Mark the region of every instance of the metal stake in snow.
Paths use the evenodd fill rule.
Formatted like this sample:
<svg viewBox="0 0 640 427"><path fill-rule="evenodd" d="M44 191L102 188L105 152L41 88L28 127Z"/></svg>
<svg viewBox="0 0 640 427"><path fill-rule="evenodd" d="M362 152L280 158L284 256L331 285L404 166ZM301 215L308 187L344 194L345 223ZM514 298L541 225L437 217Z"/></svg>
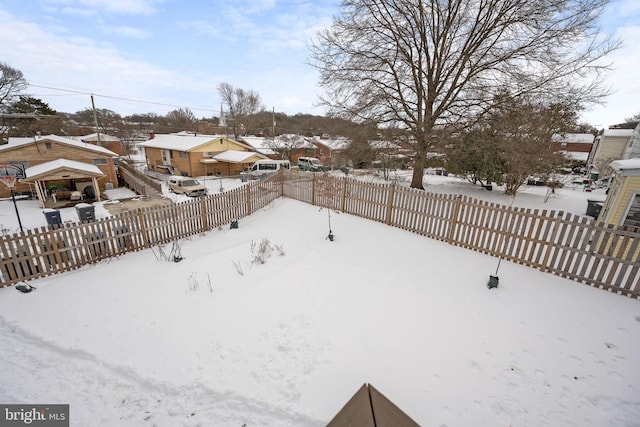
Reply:
<svg viewBox="0 0 640 427"><path fill-rule="evenodd" d="M498 261L496 269L495 274L489 276L489 281L486 286L490 289L498 287L499 278L498 276L498 272L507 242L505 237L504 228L504 224L501 230L501 244L502 248L501 249L498 257ZM515 200L515 195L514 195L508 208L512 208Z"/></svg>

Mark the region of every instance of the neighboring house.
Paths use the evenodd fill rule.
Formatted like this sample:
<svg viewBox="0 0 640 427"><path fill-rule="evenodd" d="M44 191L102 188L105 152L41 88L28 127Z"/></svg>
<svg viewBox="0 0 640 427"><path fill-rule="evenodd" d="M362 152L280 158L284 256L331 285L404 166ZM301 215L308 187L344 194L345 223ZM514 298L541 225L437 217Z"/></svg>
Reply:
<svg viewBox="0 0 640 427"><path fill-rule="evenodd" d="M590 172L595 175L600 173L600 169L611 163L611 161L623 159L625 153L631 142L634 129L605 129L603 133L595 138L592 148L587 160L587 167Z"/></svg>
<svg viewBox="0 0 640 427"><path fill-rule="evenodd" d="M171 134L152 134L148 141L138 144L145 152L148 168L157 172L193 177L204 176L231 176L238 175L258 160L267 158L267 156L257 152L250 146L245 143L233 140L220 135L203 135L185 132Z"/></svg>
<svg viewBox="0 0 640 427"><path fill-rule="evenodd" d="M274 137L276 138L255 136L241 137L240 140L250 145L257 151L272 159L279 160L277 159L289 160L292 164L296 164L299 157L314 157L319 159L325 166L330 164L328 157L323 159L323 148L318 146L315 141L297 134L285 134Z"/></svg>
<svg viewBox="0 0 640 427"><path fill-rule="evenodd" d="M116 153L120 156L124 155L123 154L121 139L117 137L102 133L93 133L88 135L82 136L78 138L83 142L101 146L110 150Z"/></svg>
<svg viewBox="0 0 640 427"><path fill-rule="evenodd" d="M347 165L347 161L343 158L342 153L348 146L350 141L345 137L330 137L327 135L315 136L309 141L317 147L318 151L316 156L325 166L329 166L334 169Z"/></svg>
<svg viewBox="0 0 640 427"><path fill-rule="evenodd" d="M614 173L614 177L608 192L607 197L598 218L599 221L617 226L627 226L640 228L640 158L634 158L632 159L618 160L611 163Z"/></svg>
<svg viewBox="0 0 640 427"><path fill-rule="evenodd" d="M635 128L632 133L631 140L623 156L623 159L640 158L640 123Z"/></svg>
<svg viewBox="0 0 640 427"><path fill-rule="evenodd" d="M0 146L0 174L16 175L18 179L15 190L16 194L31 194L35 192L40 196L38 188L42 188L42 197L48 197L52 194L46 189L53 186L70 191L81 191L88 185L98 185L95 192L99 195L101 189L117 187L117 176L114 160L117 154L105 148L64 137L53 135L22 138L9 138L8 143ZM35 181L26 173L27 169L47 163L52 167L40 168L45 171L49 171L53 174L41 173ZM11 194L4 186L0 186L0 197L7 197ZM82 164L93 166L89 171ZM70 162L51 163L59 160L65 160Z"/></svg>
<svg viewBox="0 0 640 427"><path fill-rule="evenodd" d="M552 140L555 151L562 153L567 160L582 162L586 162L592 149L595 137L593 134L587 133L570 133L563 135L553 135Z"/></svg>

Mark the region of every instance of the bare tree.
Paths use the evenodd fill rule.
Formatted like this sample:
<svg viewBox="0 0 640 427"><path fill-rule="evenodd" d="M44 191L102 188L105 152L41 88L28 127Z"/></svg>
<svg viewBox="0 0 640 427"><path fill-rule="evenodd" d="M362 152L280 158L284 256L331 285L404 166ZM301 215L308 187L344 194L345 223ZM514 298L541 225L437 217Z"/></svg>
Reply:
<svg viewBox="0 0 640 427"><path fill-rule="evenodd" d="M505 194L515 196L518 189L533 175L546 182L555 171L563 165L564 161L563 155L556 151L552 140L553 134L564 134L575 125L575 114L573 110L562 104L545 105L540 103L502 95L497 102L497 107L490 115L491 137L498 141L503 150Z"/></svg>
<svg viewBox="0 0 640 427"><path fill-rule="evenodd" d="M167 113L166 118L170 126L177 130L182 131L196 131L196 126L197 118L189 108L178 108Z"/></svg>
<svg viewBox="0 0 640 427"><path fill-rule="evenodd" d="M310 144L304 137L294 134L286 134L271 138L267 142L267 146L272 150L279 155L281 159L287 160L291 160L291 153L296 150L303 148Z"/></svg>
<svg viewBox="0 0 640 427"><path fill-rule="evenodd" d="M332 27L319 32L311 47L310 62L320 70L320 84L327 91L321 101L332 113L356 120L370 119L382 125L392 123L404 126L413 136L417 153L411 187L421 188L427 153L434 127L449 123L457 123L482 112L500 87L509 87L513 95L534 94L541 99L566 102L579 106L599 100L607 93L602 89L603 73L608 67L599 60L619 45L607 37L601 37L596 17L602 12L608 0L344 0L341 14L334 18Z"/></svg>
<svg viewBox="0 0 640 427"><path fill-rule="evenodd" d="M218 87L218 91L223 103L228 108L228 117L224 118L228 121L231 121L233 132L236 139L240 136L242 126L246 129L252 129L250 121L252 116L263 111L265 108L261 101L260 95L256 92L252 90L245 90L241 88L235 88L228 83L221 83Z"/></svg>
<svg viewBox="0 0 640 427"><path fill-rule="evenodd" d="M3 62L0 62L0 111L3 111L6 107L8 105L28 87L28 84L24 78L23 73L19 70L14 68Z"/></svg>

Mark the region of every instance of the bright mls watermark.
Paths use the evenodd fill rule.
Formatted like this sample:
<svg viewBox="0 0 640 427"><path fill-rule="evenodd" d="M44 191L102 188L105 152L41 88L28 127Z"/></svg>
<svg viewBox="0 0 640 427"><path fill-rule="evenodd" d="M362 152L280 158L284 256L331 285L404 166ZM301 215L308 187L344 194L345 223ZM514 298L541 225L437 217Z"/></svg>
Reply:
<svg viewBox="0 0 640 427"><path fill-rule="evenodd" d="M47 405L41 404L30 405L26 404L0 404L0 427L30 426L37 427L69 427L69 404L51 404Z"/></svg>

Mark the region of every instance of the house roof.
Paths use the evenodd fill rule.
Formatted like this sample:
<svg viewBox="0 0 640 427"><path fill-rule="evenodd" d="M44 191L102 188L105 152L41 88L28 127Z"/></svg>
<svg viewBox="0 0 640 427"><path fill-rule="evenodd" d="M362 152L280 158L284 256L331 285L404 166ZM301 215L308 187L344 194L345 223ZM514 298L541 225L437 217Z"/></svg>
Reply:
<svg viewBox="0 0 640 427"><path fill-rule="evenodd" d="M252 158L262 159L267 157L259 153L243 151L233 150L228 150L223 152L212 157L214 160L230 163L248 163L253 162Z"/></svg>
<svg viewBox="0 0 640 427"><path fill-rule="evenodd" d="M241 138L241 140L255 148L257 150L262 152L273 151L272 148L284 147L289 146L293 148L316 148L306 137L296 134L284 134L273 138L250 136Z"/></svg>
<svg viewBox="0 0 640 427"><path fill-rule="evenodd" d="M82 177L101 177L105 175L97 166L91 164L65 159L57 159L55 160L39 164L25 169L25 173L26 177L22 181L30 182L38 180L68 179Z"/></svg>
<svg viewBox="0 0 640 427"><path fill-rule="evenodd" d="M631 137L633 133L634 129L605 129L603 135L603 136L608 137Z"/></svg>
<svg viewBox="0 0 640 427"><path fill-rule="evenodd" d="M209 143L222 139L230 141L248 149L253 151L253 147L249 145L245 142L232 139L224 135L205 135L182 131L183 132L168 134L155 134L153 138L141 143L136 144L140 147L147 147L187 152L192 151Z"/></svg>
<svg viewBox="0 0 640 427"><path fill-rule="evenodd" d="M120 138L106 134L102 133L100 133L100 141L103 142L112 142L110 141L116 142L120 141ZM97 142L98 140L98 135L97 133L93 133L91 134L79 137L80 140L84 142L90 141L93 142Z"/></svg>
<svg viewBox="0 0 640 427"><path fill-rule="evenodd" d="M221 135L203 135L180 133L178 134L156 134L153 139L137 144L138 146L181 151L191 151L199 147L207 144L213 141L227 138Z"/></svg>
<svg viewBox="0 0 640 427"><path fill-rule="evenodd" d="M346 148L349 144L349 139L345 137L327 138L323 138L316 136L313 139L313 141L323 144L328 147L332 150L342 150Z"/></svg>
<svg viewBox="0 0 640 427"><path fill-rule="evenodd" d="M592 144L594 140L594 135L589 133L568 133L563 135L555 134L552 137L552 141L557 142L575 143L579 143Z"/></svg>
<svg viewBox="0 0 640 427"><path fill-rule="evenodd" d="M611 162L610 166L617 172L627 172L636 171L640 172L640 158L631 158L633 159L618 160Z"/></svg>
<svg viewBox="0 0 640 427"><path fill-rule="evenodd" d="M48 136L25 137L10 137L7 144L3 145L0 145L0 151L7 151L39 142L43 142L50 141L100 153L112 157L117 157L118 154L103 147L83 142L69 138L57 136L58 135L46 135Z"/></svg>
<svg viewBox="0 0 640 427"><path fill-rule="evenodd" d="M564 151L563 151L562 153L566 159L577 161L587 161L589 153L587 152Z"/></svg>

